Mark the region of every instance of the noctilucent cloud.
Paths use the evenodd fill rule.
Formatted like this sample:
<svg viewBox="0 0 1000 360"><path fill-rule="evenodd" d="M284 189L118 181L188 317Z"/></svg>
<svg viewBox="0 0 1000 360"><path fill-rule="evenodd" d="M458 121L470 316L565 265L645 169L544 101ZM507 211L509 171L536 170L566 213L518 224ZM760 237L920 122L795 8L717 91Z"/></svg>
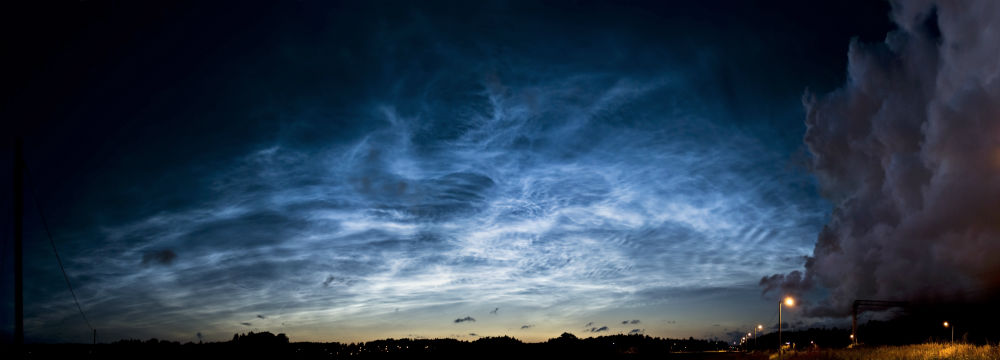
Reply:
<svg viewBox="0 0 1000 360"><path fill-rule="evenodd" d="M89 341L91 335L66 288L33 203L37 197L84 312L104 342L125 338L219 341L248 330L283 332L294 341L353 341L383 338L501 336L537 342L569 331L580 336L621 333L726 339L729 332L775 322L772 298L761 295L760 278L801 269L831 211L810 172L802 94L807 87L822 94L843 84L850 40L879 42L891 28L888 4L864 1L815 4L546 4L519 3L355 4L298 3L244 8L78 4L55 9L28 9L18 26L43 18L54 26L16 44L25 49L18 61L30 70L14 79L20 88L5 112L25 139L30 189L26 241L26 334L29 341ZM3 279L3 305L11 310L10 279ZM11 251L4 247L5 275ZM11 325L10 310L0 320Z"/></svg>

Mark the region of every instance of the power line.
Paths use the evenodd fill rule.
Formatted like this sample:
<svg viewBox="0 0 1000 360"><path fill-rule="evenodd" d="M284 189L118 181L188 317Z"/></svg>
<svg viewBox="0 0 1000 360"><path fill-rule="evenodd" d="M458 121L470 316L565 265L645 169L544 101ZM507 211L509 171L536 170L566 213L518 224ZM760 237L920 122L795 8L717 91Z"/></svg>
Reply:
<svg viewBox="0 0 1000 360"><path fill-rule="evenodd" d="M2 244L2 250L0 250L0 271L7 271L6 264L6 258L8 251L8 243L12 242L12 236L7 227L5 226L4 229L5 229ZM5 225L9 225L14 225L9 221L11 218L10 214L6 213L2 215L5 220Z"/></svg>
<svg viewBox="0 0 1000 360"><path fill-rule="evenodd" d="M56 259L69 291L80 314L89 328L93 331L94 329L85 314L79 302L63 264L55 243L49 228L37 194L33 186L31 189L31 194L33 199L45 232L48 238ZM26 161L22 160L26 175L30 180L30 172L27 166Z"/></svg>

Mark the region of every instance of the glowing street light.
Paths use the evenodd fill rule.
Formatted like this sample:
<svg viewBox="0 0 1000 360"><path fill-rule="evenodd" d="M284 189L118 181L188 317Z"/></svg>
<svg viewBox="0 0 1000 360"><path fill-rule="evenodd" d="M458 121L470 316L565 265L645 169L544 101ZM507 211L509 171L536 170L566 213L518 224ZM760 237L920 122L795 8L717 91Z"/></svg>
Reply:
<svg viewBox="0 0 1000 360"><path fill-rule="evenodd" d="M781 311L782 303L789 307L794 306L795 300L789 296L778 302L778 330L779 360L782 358L782 352L781 329L782 325L781 316Z"/></svg>
<svg viewBox="0 0 1000 360"><path fill-rule="evenodd" d="M763 325L759 324L754 328L754 332L755 348L756 348L758 344L757 337L758 339L757 332L758 330L762 330L763 329Z"/></svg>
<svg viewBox="0 0 1000 360"><path fill-rule="evenodd" d="M954 327L950 325L948 321L944 321L943 326L946 328L951 328L951 342L954 343Z"/></svg>

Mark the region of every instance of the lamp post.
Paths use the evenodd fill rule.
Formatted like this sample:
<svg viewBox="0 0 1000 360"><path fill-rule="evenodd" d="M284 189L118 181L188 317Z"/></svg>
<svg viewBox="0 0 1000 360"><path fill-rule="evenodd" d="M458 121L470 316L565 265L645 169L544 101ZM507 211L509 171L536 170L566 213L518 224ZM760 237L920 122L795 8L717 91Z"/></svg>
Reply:
<svg viewBox="0 0 1000 360"><path fill-rule="evenodd" d="M950 322L945 321L943 324L945 328L951 328L951 343L954 343L954 326L952 326L948 323Z"/></svg>
<svg viewBox="0 0 1000 360"><path fill-rule="evenodd" d="M781 311L782 303L790 307L794 305L794 299L791 297L787 297L782 301L778 301L778 330L779 350L778 354L779 356L779 360L782 358L782 346L783 344L781 338L781 329L782 325L781 316Z"/></svg>
<svg viewBox="0 0 1000 360"><path fill-rule="evenodd" d="M758 336L757 334L758 330L762 330L763 326L760 324L756 327L754 328L754 332L755 348L759 347L758 346L758 339L757 341Z"/></svg>

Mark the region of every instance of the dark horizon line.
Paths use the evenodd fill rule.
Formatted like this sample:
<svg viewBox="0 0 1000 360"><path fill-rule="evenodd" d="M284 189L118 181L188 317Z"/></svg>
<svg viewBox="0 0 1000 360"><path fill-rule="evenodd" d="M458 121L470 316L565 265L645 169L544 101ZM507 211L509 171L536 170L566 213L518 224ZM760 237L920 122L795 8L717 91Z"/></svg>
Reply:
<svg viewBox="0 0 1000 360"><path fill-rule="evenodd" d="M395 338L384 338L352 342L330 341L293 341L289 340L288 344L340 344L344 345L355 344L360 344L383 341L433 341L452 340L460 342L474 342L481 339L512 339L524 344L543 344L562 339L564 334L569 334L574 337L568 340L579 340L598 339L610 337L647 337L652 339L684 341L700 341L712 343L717 342L726 342L726 340L718 340L707 338L696 338L692 336L685 338L662 337L643 334L612 333L585 337L579 337L568 331L557 336L536 342L530 342L522 340L510 335L482 336L477 335L478 339L467 340L450 337L420 338L409 337ZM155 339L159 342L175 343L183 345L188 344L202 345L215 344L226 344L233 343L233 340L213 341L187 341L183 342L175 340L163 339L156 337L152 337L144 340L135 338L123 338L108 342L97 342L98 345L110 345L120 342L136 341L145 342ZM89 343L77 342L25 342L29 345L95 345ZM234 333L234 336L240 335L269 333L273 335L288 335L284 333L275 333L265 330ZM844 330L836 327L829 330ZM761 337L771 333L761 333ZM2 344L9 344L5 340ZM790 333L796 331L784 331Z"/></svg>

